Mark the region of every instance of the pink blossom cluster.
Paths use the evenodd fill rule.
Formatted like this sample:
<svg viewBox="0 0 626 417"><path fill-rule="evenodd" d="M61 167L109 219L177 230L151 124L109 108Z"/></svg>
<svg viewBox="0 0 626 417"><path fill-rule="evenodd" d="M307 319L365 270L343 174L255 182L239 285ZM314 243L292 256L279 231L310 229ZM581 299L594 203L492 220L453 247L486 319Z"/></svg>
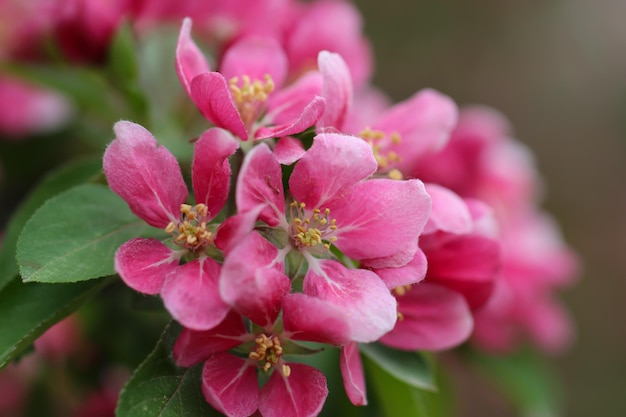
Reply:
<svg viewBox="0 0 626 417"><path fill-rule="evenodd" d="M121 245L115 256L115 269L128 286L144 294L160 295L167 310L184 328L172 352L179 367L203 363L201 390L211 406L228 416L314 416L320 413L328 392L325 375L314 367L291 361L289 355L303 352L311 342L338 347L345 391L355 406L368 403L358 344L377 342L399 349L436 351L452 348L471 338L481 348L511 350L525 335L550 352L564 348L571 334L566 314L553 298L553 291L571 282L577 271L576 258L563 242L553 222L539 208L539 181L528 151L511 137L507 122L493 110L478 108L459 109L449 97L427 88L392 106L369 82L372 62L369 47L361 32L359 13L349 3L329 1L302 3L269 0L248 2L132 2L141 24L191 15L200 37L218 46L209 60L194 40L191 17L182 21L174 64L183 89L207 121L207 130L195 140L191 171L192 199L177 160L146 128L126 120L115 124L115 139L105 151L103 166L109 185L147 225L163 230L163 238L135 238Z"/></svg>

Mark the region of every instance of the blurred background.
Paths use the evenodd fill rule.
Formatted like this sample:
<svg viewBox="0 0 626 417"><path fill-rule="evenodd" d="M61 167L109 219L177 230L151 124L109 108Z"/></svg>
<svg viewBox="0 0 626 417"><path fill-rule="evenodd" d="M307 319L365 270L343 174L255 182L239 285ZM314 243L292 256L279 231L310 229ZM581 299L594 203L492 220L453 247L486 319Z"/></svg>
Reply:
<svg viewBox="0 0 626 417"><path fill-rule="evenodd" d="M375 83L398 101L425 87L435 88L453 97L459 105L478 103L494 106L509 118L519 139L532 149L546 184L544 207L557 218L566 239L582 257L584 270L580 282L562 295L577 323L578 341L566 355L555 359L555 367L565 386L566 416L626 416L626 325L623 321L626 296L626 113L626 2L615 0L521 1L481 0L397 1L360 0L355 2L364 15L365 32L373 42L376 61ZM470 376L458 378L454 385L461 395L459 417L514 416L505 402L493 395L487 385L477 385Z"/></svg>

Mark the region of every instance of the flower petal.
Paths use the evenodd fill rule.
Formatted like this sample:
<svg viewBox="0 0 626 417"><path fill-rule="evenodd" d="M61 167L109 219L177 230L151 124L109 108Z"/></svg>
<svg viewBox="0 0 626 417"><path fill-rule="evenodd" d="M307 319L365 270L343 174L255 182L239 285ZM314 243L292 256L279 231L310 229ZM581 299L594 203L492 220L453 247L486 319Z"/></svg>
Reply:
<svg viewBox="0 0 626 417"><path fill-rule="evenodd" d="M218 279L220 271L220 265L211 258L203 258L185 264L168 274L164 283L161 294L165 307L175 319L185 327L195 330L208 330L218 325L226 317L230 307L220 298L218 288Z"/></svg>
<svg viewBox="0 0 626 417"><path fill-rule="evenodd" d="M327 128L334 128L338 130L342 130L346 118L352 102L353 96L352 80L350 75L350 71L345 62L339 54L333 53L326 51L321 51L318 56L318 65L324 79L322 95L326 100L326 109L323 116L318 122L318 128L323 130Z"/></svg>
<svg viewBox="0 0 626 417"><path fill-rule="evenodd" d="M432 233L436 231L440 231L459 234L469 233L472 229L472 216L466 203L457 194L446 188L435 184L425 184L425 187L432 200L432 207L431 214L425 227L423 233Z"/></svg>
<svg viewBox="0 0 626 417"><path fill-rule="evenodd" d="M256 372L256 368L251 362L227 353L216 353L205 362L202 372L202 391L205 398L214 408L229 417L248 417L256 411L259 405L259 391Z"/></svg>
<svg viewBox="0 0 626 417"><path fill-rule="evenodd" d="M358 406L367 405L366 390L365 379L358 344L351 343L341 348L340 357L340 366L344 387L349 398L353 405Z"/></svg>
<svg viewBox="0 0 626 417"><path fill-rule="evenodd" d="M414 286L403 295L397 297L398 303L398 309L402 318L398 320L393 330L382 337L380 342L396 348L410 350L442 350L451 348L464 342L471 334L473 327L472 315L464 298L456 292L439 285L422 282Z"/></svg>
<svg viewBox="0 0 626 417"><path fill-rule="evenodd" d="M495 281L499 274L502 262L499 243L493 239L477 235L446 236L430 235L422 238L419 243L427 257L429 264L427 274L427 280L447 287L458 292L464 296L472 309L476 309L485 304L493 292Z"/></svg>
<svg viewBox="0 0 626 417"><path fill-rule="evenodd" d="M256 208L260 205L266 205L259 218L271 226L277 226L284 215L285 209L285 199L282 181L282 172L279 162L266 144L260 144L249 151L244 160L239 174L235 196L239 213L245 213Z"/></svg>
<svg viewBox="0 0 626 417"><path fill-rule="evenodd" d="M270 37L250 36L239 40L227 49L222 59L220 70L225 79L229 80L235 77L249 76L251 81L260 80L264 80L265 76L269 75L272 79L277 90L281 87L287 74L287 56L277 40Z"/></svg>
<svg viewBox="0 0 626 417"><path fill-rule="evenodd" d="M264 205L260 205L244 213L228 217L218 228L215 235L214 244L227 255L235 247L254 229L258 217L265 207Z"/></svg>
<svg viewBox="0 0 626 417"><path fill-rule="evenodd" d="M427 259L423 251L418 248L412 260L404 266L396 267L375 269L374 271L385 283L389 289L393 289L397 287L409 285L417 283L423 280L426 275L428 264Z"/></svg>
<svg viewBox="0 0 626 417"><path fill-rule="evenodd" d="M315 261L313 257L308 257L309 269L305 277L303 285L303 292L308 295L320 298L332 304L340 310L346 318L351 329L351 340L358 342L368 343L376 340L393 328L397 317L396 312L396 301L380 278L372 271L360 269L348 269L336 261L324 260Z"/></svg>
<svg viewBox="0 0 626 417"><path fill-rule="evenodd" d="M350 341L351 328L343 315L343 311L331 303L316 297L312 297L302 293L294 293L286 296L283 300L283 321L285 330L293 340L301 340L339 345L345 344Z"/></svg>
<svg viewBox="0 0 626 417"><path fill-rule="evenodd" d="M192 177L194 193L197 203L203 203L208 207L209 219L213 219L223 207L229 195L231 171L228 159L236 150L239 146L238 141L233 138L231 134L222 129L212 128L203 133L194 146L194 155L192 169Z"/></svg>
<svg viewBox="0 0 626 417"><path fill-rule="evenodd" d="M114 130L117 138L107 148L104 155L103 166L110 188L124 199L135 214L153 227L164 228L172 221L178 221L180 205L186 200L188 193L176 158L165 148L159 146L152 134L140 125L125 121L115 123Z"/></svg>
<svg viewBox="0 0 626 417"><path fill-rule="evenodd" d="M280 164L285 165L290 165L297 161L304 155L306 151L303 146L301 141L295 138L287 136L282 138L277 141L274 151L276 158Z"/></svg>
<svg viewBox="0 0 626 417"><path fill-rule="evenodd" d="M268 122L265 124L284 125L291 124L293 120L298 119L307 105L317 96L321 96L323 79L321 75L318 71L310 71L300 77L292 84L278 91L276 91L268 98L267 109L267 113L263 120Z"/></svg>
<svg viewBox="0 0 626 417"><path fill-rule="evenodd" d="M339 238L334 244L353 260L391 258L385 267L403 266L393 261L396 255L405 251L408 259L404 260L404 264L413 259L417 246L418 238L429 216L431 201L420 180L399 181L387 179L373 179L355 185L349 204L330 212L331 217L336 219L337 229L335 233ZM376 267L382 267L383 262L378 262Z"/></svg>
<svg viewBox="0 0 626 417"><path fill-rule="evenodd" d="M192 99L204 116L206 118L217 126L225 129L231 132L242 140L248 140L248 133L239 113L231 96L229 87L223 75L216 72L202 73L192 79L191 84L191 95Z"/></svg>
<svg viewBox="0 0 626 417"><path fill-rule="evenodd" d="M176 49L176 70L180 81L187 94L191 95L191 89L190 87L191 81L196 75L210 71L210 67L203 54L191 38L190 34L193 21L189 18L185 18L182 25L179 36Z"/></svg>
<svg viewBox="0 0 626 417"><path fill-rule="evenodd" d="M311 147L295 166L289 181L290 190L297 201L305 203L308 208L321 208L346 204L355 185L375 172L377 168L377 163L373 156L371 148L364 140L351 136L325 133L316 136Z"/></svg>
<svg viewBox="0 0 626 417"><path fill-rule="evenodd" d="M283 271L282 260L278 259L279 253L277 249L257 232L252 232L237 246L229 253L223 265L219 286L220 293L225 302L231 305L234 309L254 322L262 326L271 325L276 319L280 311L282 301L284 297L291 290L291 283Z"/></svg>
<svg viewBox="0 0 626 417"><path fill-rule="evenodd" d="M412 173L418 160L425 155L442 149L448 141L452 131L456 124L458 116L458 110L455 104L449 97L430 89L424 89L407 100L393 106L379 119L372 125L372 129L390 133L397 132L401 138L400 143L396 144L391 143L389 149L394 151L402 158L395 166L405 174Z"/></svg>
<svg viewBox="0 0 626 417"><path fill-rule="evenodd" d="M290 363L291 373L287 378L279 371L275 370L267 383L261 391L259 410L263 417L314 417L320 413L328 394L328 390L324 374L318 370L308 365L294 363Z"/></svg>
<svg viewBox="0 0 626 417"><path fill-rule="evenodd" d="M301 133L308 128L312 126L317 122L324 112L326 102L324 98L317 96L315 96L296 118L282 125L278 125L271 127L262 127L258 129L255 135L255 139L262 139L274 137L281 137Z"/></svg>
<svg viewBox="0 0 626 417"><path fill-rule="evenodd" d="M224 352L231 348L239 345L248 339L254 337L247 333L241 316L231 311L220 324L209 330L199 331L183 328L175 343L173 350L174 360L178 366L188 367L207 360L212 355L219 352Z"/></svg>
<svg viewBox="0 0 626 417"><path fill-rule="evenodd" d="M179 260L172 250L156 239L144 239L136 238L122 244L115 254L115 270L126 284L131 288L142 293L151 295L158 294L162 287L167 274L178 267Z"/></svg>

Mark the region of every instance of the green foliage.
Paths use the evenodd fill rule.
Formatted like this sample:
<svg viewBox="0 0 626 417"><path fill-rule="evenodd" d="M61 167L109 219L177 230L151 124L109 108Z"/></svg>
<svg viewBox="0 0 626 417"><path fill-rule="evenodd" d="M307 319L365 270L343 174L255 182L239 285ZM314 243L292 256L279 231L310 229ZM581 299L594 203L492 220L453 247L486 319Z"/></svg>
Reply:
<svg viewBox="0 0 626 417"><path fill-rule="evenodd" d="M428 404L427 394L432 394L422 390L399 379L382 366L381 362L376 362L368 357L365 357L364 364L367 375L368 386L373 389L380 409L385 417L394 417L398 416L407 417L435 417L441 415Z"/></svg>
<svg viewBox="0 0 626 417"><path fill-rule="evenodd" d="M120 245L131 238L142 235L149 227L132 213L124 202L104 185L85 184L71 189L49 200L35 212L24 228L17 243L17 259L22 277L25 282L35 281L39 282L60 283L76 282L114 274L113 260L115 252Z"/></svg>
<svg viewBox="0 0 626 417"><path fill-rule="evenodd" d="M180 332L180 326L172 322L166 329L155 348L129 379L121 393L116 412L116 417L209 417L222 415L212 409L205 400L201 392L201 365L191 368L183 368L177 367L172 358L171 353L177 336Z"/></svg>
<svg viewBox="0 0 626 417"><path fill-rule="evenodd" d="M529 349L523 349L513 354L507 355L491 355L475 350L467 351L466 359L492 382L494 387L504 394L520 412L521 417L556 417L562 415L562 402L558 382L545 361L535 352Z"/></svg>
<svg viewBox="0 0 626 417"><path fill-rule="evenodd" d="M0 292L0 352L0 368L5 366L22 352L39 336L52 325L64 318L72 312L88 299L96 294L107 284L109 280L100 280L70 285L30 283L26 285L16 278L3 288Z"/></svg>
<svg viewBox="0 0 626 417"><path fill-rule="evenodd" d="M97 178L101 172L101 157L83 159L75 161L46 176L35 188L14 213L3 234L2 245L0 252L0 290L18 274L18 267L15 257L16 247L19 235L27 221L37 209L48 199L69 188Z"/></svg>
<svg viewBox="0 0 626 417"><path fill-rule="evenodd" d="M434 373L434 367L432 361L423 354L419 352L411 352L396 350L381 344L376 343L372 344L360 344L360 351L373 363L383 370L384 372L402 383L415 388L432 391L436 391L437 389Z"/></svg>

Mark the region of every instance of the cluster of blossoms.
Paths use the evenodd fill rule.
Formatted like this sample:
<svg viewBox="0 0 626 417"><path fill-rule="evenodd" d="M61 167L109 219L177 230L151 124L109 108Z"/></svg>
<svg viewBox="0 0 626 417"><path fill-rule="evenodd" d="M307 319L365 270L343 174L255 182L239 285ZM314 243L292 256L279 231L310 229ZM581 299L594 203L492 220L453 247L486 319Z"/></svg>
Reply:
<svg viewBox="0 0 626 417"><path fill-rule="evenodd" d="M124 16L130 16L139 35L164 22L182 22L176 47L175 68L183 90L206 120L206 130L193 141L192 199L177 159L145 128L128 120L114 126L115 138L104 154L103 168L109 185L147 225L163 230L162 238L135 238L123 244L115 254L115 269L126 285L143 294L159 295L171 316L184 327L172 351L177 365L185 367L203 363L201 386L206 401L226 416L314 416L320 413L328 393L325 375L314 367L293 361L289 355L315 352L310 343L338 347L345 391L353 405L367 404L359 344L378 342L397 349L441 351L469 341L482 349L508 352L528 337L547 352L563 350L571 337L568 316L553 298L554 290L570 283L578 270L576 260L549 217L538 208L541 188L529 151L512 138L508 123L496 111L478 106L459 110L449 97L427 88L393 105L370 82L372 59L369 45L361 32L361 17L350 3L338 1L248 0L173 1L119 0L108 2L71 0L38 4L49 11L1 33L14 36L0 60L22 57L42 59L44 33L55 33L61 52L73 61L95 63L103 60L112 35ZM19 135L26 128L44 128L66 117L69 111L62 98L6 75L0 75L0 103L20 97L21 119L0 112L0 130ZM36 16L26 4L9 1L1 5L13 15ZM198 44L215 52L208 60Z"/></svg>
<svg viewBox="0 0 626 417"><path fill-rule="evenodd" d="M172 235L168 240L134 238L118 248L115 268L127 285L144 294L160 294L168 311L185 328L174 346L174 358L181 367L204 362L201 388L208 403L228 416L249 416L258 411L264 416L316 416L328 395L324 374L310 366L288 361L289 355L305 349L299 342L315 342L341 347L340 365L348 398L356 405L366 404L365 384L357 344L379 342L398 349L442 350L454 347L470 338L487 349L510 350L525 333L546 349L557 350L567 343L569 323L551 297L554 289L570 281L576 269L575 258L563 244L555 227L537 208L538 182L528 152L510 137L505 120L491 109L471 108L459 112L451 99L433 90L424 90L392 106L367 81L370 61L354 9L346 3L321 2L284 8L298 22L290 27L258 28L239 20L220 41L219 65L213 68L192 38L192 19L184 19L176 48L176 68L181 84L200 112L213 125L195 141L192 172L194 203L189 203L187 189L177 161L145 128L125 120L114 125L116 137L104 154L104 170L111 188L123 198L138 217ZM328 24L312 30L321 19L343 19L354 24L339 31ZM269 379L260 389L259 373Z"/></svg>

